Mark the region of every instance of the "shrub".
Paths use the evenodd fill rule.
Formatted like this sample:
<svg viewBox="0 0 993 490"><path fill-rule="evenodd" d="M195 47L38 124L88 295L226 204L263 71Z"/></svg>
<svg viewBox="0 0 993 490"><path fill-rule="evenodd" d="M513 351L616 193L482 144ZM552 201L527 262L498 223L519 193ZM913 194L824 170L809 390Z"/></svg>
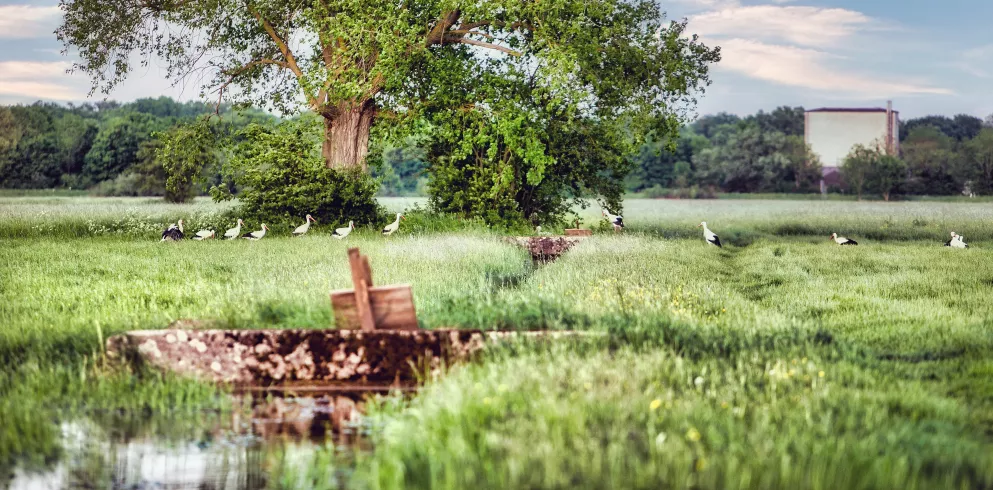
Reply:
<svg viewBox="0 0 993 490"><path fill-rule="evenodd" d="M110 180L103 181L92 187L89 191L92 195L107 197L122 197L151 196L156 194L148 192L141 185L140 177L136 174L131 172L125 172Z"/></svg>
<svg viewBox="0 0 993 490"><path fill-rule="evenodd" d="M321 153L321 135L318 127L310 117L269 127L253 124L240 131L240 142L235 145L226 169L234 183L241 189L239 196L242 206L240 211L245 218L270 223L296 222L309 213L322 225L344 224L353 219L357 225L368 223L381 223L385 218L385 212L374 199L379 186L375 180L360 170L345 171L326 168ZM233 197L224 184L210 188L214 200L225 200Z"/></svg>
<svg viewBox="0 0 993 490"><path fill-rule="evenodd" d="M217 162L216 149L217 135L208 118L202 118L193 123L178 124L166 131L153 134L159 143L154 151L155 160L165 170L165 199L171 202L187 202L196 195L196 184L203 181L201 174L205 166L213 166Z"/></svg>

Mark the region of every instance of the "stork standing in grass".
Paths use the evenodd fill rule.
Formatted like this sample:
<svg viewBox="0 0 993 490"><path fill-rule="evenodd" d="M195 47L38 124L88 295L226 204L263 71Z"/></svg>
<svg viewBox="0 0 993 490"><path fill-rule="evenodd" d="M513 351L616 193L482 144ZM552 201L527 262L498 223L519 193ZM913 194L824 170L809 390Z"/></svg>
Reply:
<svg viewBox="0 0 993 490"><path fill-rule="evenodd" d="M702 222L697 226L703 228L703 235L706 242L719 248L722 248L722 245L720 241L718 236L709 229L706 222Z"/></svg>
<svg viewBox="0 0 993 490"><path fill-rule="evenodd" d="M953 231L951 234L951 238L945 245L953 248L957 248L964 249L969 247L964 241L964 237L960 235Z"/></svg>
<svg viewBox="0 0 993 490"><path fill-rule="evenodd" d="M336 229L332 234L335 238L340 239L346 238L354 228L354 224L353 221L349 221L349 227L340 228Z"/></svg>
<svg viewBox="0 0 993 490"><path fill-rule="evenodd" d="M243 224L243 220L238 218L236 227L229 229L224 233L224 237L229 240L234 239L240 236L240 231Z"/></svg>
<svg viewBox="0 0 993 490"><path fill-rule="evenodd" d="M405 219L401 213L397 213L395 221L386 226L382 231L383 236L389 236L398 229L401 219Z"/></svg>
<svg viewBox="0 0 993 490"><path fill-rule="evenodd" d="M845 237L839 237L836 233L832 233L830 238L834 240L838 245L857 245L859 244L855 241Z"/></svg>
<svg viewBox="0 0 993 490"><path fill-rule="evenodd" d="M247 233L242 236L242 238L255 241L263 238L268 230L268 226L263 223L260 230Z"/></svg>
<svg viewBox="0 0 993 490"><path fill-rule="evenodd" d="M172 224L162 233L162 237L161 241L180 241L184 238L183 225L183 220L179 219L177 224Z"/></svg>
<svg viewBox="0 0 993 490"><path fill-rule="evenodd" d="M624 225L622 216L618 215L613 215L607 209L602 209L602 214L613 226L615 232L623 230Z"/></svg>
<svg viewBox="0 0 993 490"><path fill-rule="evenodd" d="M307 233L309 229L311 222L316 222L311 215L307 214L305 219L305 223L295 229L292 233L293 236L301 236Z"/></svg>
<svg viewBox="0 0 993 490"><path fill-rule="evenodd" d="M195 240L201 241L207 239L214 238L215 234L214 230L204 229L206 230L201 230L197 232L193 238Z"/></svg>

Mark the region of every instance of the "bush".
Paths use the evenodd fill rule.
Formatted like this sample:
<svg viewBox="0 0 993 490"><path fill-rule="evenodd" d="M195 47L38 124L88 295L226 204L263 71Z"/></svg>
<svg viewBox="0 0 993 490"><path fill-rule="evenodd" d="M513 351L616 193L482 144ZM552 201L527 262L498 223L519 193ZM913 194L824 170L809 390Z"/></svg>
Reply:
<svg viewBox="0 0 993 490"><path fill-rule="evenodd" d="M241 140L234 148L226 170L241 191L238 197L242 203L241 214L248 219L274 224L300 221L306 214L310 214L322 225L347 225L349 220L355 221L356 225L382 222L385 218L385 212L374 199L379 186L374 179L360 170L344 171L326 168L321 153L321 137L319 126L309 117L271 127L252 124L240 132ZM224 184L210 188L215 200L229 199L233 197Z"/></svg>
<svg viewBox="0 0 993 490"><path fill-rule="evenodd" d="M117 176L115 179L103 181L88 190L93 195L105 197L121 197L154 196L155 192L150 192L143 188L139 175L131 172L126 172Z"/></svg>
<svg viewBox="0 0 993 490"><path fill-rule="evenodd" d="M213 166L217 163L216 149L217 135L208 118L202 118L193 123L178 124L166 131L153 134L159 143L154 152L155 159L165 171L165 199L171 202L187 202L196 195L196 186L203 181L201 174L205 166Z"/></svg>

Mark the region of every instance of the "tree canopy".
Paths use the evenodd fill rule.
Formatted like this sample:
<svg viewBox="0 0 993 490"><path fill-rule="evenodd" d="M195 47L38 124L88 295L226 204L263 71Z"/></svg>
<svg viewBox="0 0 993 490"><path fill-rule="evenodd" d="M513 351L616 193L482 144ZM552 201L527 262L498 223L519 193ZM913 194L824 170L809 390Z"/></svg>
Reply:
<svg viewBox="0 0 993 490"><path fill-rule="evenodd" d="M421 117L421 111L452 103L436 90L440 75L456 85L475 82L486 69L493 77L530 67L532 83L545 87L552 96L599 118L626 115L636 123L661 122L670 130L677 126L679 108L691 104L694 91L708 83L707 65L719 59L718 50L705 47L694 37L685 36L685 24L664 24L659 3L649 0L587 2L582 0L519 1L515 0L460 1L442 0L411 0L399 4L353 0L307 0L290 2L255 0L164 0L128 2L113 0L60 0L66 17L57 34L65 46L79 50L80 59L75 68L90 75L95 90L109 91L135 68L135 59L163 58L173 79L202 76L204 93L292 113L299 101L324 119L323 157L329 167L364 166L371 126L381 116Z"/></svg>

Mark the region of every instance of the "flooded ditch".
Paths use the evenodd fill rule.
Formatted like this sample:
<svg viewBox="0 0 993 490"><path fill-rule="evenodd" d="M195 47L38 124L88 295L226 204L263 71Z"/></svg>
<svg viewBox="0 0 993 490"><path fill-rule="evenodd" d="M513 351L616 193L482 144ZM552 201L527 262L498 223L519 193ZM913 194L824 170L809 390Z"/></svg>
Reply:
<svg viewBox="0 0 993 490"><path fill-rule="evenodd" d="M69 418L58 423L61 449L59 457L40 468L20 466L0 480L0 487L12 490L80 488L146 489L157 488L180 489L257 489L287 486L297 488L346 486L356 453L370 450L370 426L358 415L363 411L369 392L341 392L311 396L277 396L248 393L233 395L233 410L220 412L138 414L107 412Z"/></svg>

